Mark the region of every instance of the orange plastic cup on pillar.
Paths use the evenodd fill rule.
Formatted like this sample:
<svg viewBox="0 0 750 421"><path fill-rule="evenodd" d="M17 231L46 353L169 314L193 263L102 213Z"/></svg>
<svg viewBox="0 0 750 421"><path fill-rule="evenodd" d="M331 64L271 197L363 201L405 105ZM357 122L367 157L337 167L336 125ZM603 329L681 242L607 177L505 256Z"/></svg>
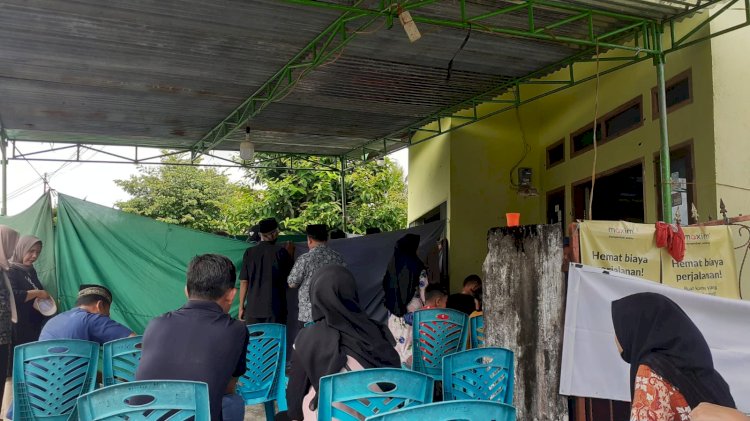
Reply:
<svg viewBox="0 0 750 421"><path fill-rule="evenodd" d="M520 225L520 218L521 214L519 213L506 213L506 219L508 228L509 227L515 227Z"/></svg>

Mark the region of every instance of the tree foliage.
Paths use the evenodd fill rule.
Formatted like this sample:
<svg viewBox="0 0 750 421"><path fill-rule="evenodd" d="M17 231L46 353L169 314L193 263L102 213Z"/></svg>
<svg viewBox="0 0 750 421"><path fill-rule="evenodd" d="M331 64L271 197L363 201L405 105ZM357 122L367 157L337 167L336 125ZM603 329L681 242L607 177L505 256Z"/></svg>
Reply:
<svg viewBox="0 0 750 421"><path fill-rule="evenodd" d="M195 229L210 232L220 228L217 222L221 220L224 203L236 190L236 186L231 183L226 175L212 168L203 168L190 166L190 160L175 155L162 158L162 163L167 164L156 167L139 167L139 175L123 180L115 180L115 183L133 198L115 204L124 211L150 217L163 222L182 225Z"/></svg>
<svg viewBox="0 0 750 421"><path fill-rule="evenodd" d="M140 174L127 180L116 180L117 184L133 197L129 200L116 204L123 210L151 217L166 222L179 224L206 231L225 231L232 234L244 234L252 224L263 218L274 217L280 221L283 231L290 233L304 232L305 226L311 223L324 223L333 228L342 226L341 179L339 171L329 171L337 165L335 160L327 158L309 158L307 167L318 171L289 170L291 163L288 158L269 159L259 154L258 159L266 162L267 168L247 170L247 183L232 183L226 175L213 169L183 166L161 166L157 168L140 168ZM347 220L347 232L363 233L367 227L378 227L385 231L404 228L406 224L407 197L403 173L399 166L388 158L384 166L371 162L361 164L346 174ZM185 158L167 157L164 163L186 163Z"/></svg>

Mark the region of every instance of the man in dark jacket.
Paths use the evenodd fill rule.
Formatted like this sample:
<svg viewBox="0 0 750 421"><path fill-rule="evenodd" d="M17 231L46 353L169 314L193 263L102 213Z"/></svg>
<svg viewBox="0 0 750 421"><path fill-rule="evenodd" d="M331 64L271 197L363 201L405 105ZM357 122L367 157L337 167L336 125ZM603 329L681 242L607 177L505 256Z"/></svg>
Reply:
<svg viewBox="0 0 750 421"><path fill-rule="evenodd" d="M240 303L239 318L245 320L246 324L269 323L286 324L287 318L286 293L288 277L294 262L292 257L284 247L275 243L278 237L278 222L272 218L261 220L258 226L261 241L255 246L247 249L244 255L240 275Z"/></svg>

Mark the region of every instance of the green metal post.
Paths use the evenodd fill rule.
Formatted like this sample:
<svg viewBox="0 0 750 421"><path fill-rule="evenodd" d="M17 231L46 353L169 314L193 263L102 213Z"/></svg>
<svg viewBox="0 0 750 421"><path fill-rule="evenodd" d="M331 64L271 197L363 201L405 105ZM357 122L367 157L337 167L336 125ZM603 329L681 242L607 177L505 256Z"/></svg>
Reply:
<svg viewBox="0 0 750 421"><path fill-rule="evenodd" d="M0 209L0 216L7 216L7 166L8 162L7 155L7 141L4 137L0 136L0 146L2 162L2 206Z"/></svg>
<svg viewBox="0 0 750 421"><path fill-rule="evenodd" d="M345 175L346 171L346 159L343 155L341 158L341 173L340 171L341 179L341 192L342 214L342 230L346 233L347 219L347 208L346 185Z"/></svg>
<svg viewBox="0 0 750 421"><path fill-rule="evenodd" d="M664 54L661 52L654 57L657 73L658 102L660 122L660 162L661 184L661 201L663 220L667 223L672 223L673 218L672 211L672 195L671 172L670 153L668 133L668 128L664 70L665 58ZM655 37L657 50L661 51L662 46L661 44L662 32L658 30Z"/></svg>

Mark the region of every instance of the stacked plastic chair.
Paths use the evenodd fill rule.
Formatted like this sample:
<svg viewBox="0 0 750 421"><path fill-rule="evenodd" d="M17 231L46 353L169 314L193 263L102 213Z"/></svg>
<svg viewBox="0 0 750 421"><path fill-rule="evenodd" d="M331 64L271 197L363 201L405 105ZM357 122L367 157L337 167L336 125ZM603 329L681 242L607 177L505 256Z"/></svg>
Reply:
<svg viewBox="0 0 750 421"><path fill-rule="evenodd" d="M207 421L211 420L208 389L207 383L182 381L160 381L138 381L118 384L100 389L82 396L78 400L78 416L80 421L94 421L115 419L149 421L165 420L174 421Z"/></svg>
<svg viewBox="0 0 750 421"><path fill-rule="evenodd" d="M444 356L464 350L466 346L468 331L468 318L464 313L449 309L430 309L416 311L414 315L413 328L413 370L432 376L436 380L440 380L442 376L442 364Z"/></svg>
<svg viewBox="0 0 750 421"><path fill-rule="evenodd" d="M502 348L491 347L474 349L446 356L443 361L443 400L488 400L512 405L513 401L514 375L514 355L512 351Z"/></svg>
<svg viewBox="0 0 750 421"><path fill-rule="evenodd" d="M257 324L248 326L249 340L246 356L246 362L247 372L238 380L237 392L244 400L247 405L264 404L267 421L273 421L275 413L273 401L276 401L280 412L287 409L285 390L286 386L286 329L284 325L278 324Z"/></svg>
<svg viewBox="0 0 750 421"><path fill-rule="evenodd" d="M81 395L93 391L95 387L99 353L99 343L77 340L51 340L21 345L15 348L13 367L13 405L14 421L63 421L75 418L76 399Z"/></svg>
<svg viewBox="0 0 750 421"><path fill-rule="evenodd" d="M142 336L136 336L108 342L103 345L103 365L102 369L103 381L104 386L109 386L120 383L134 381L136 373L141 357Z"/></svg>
<svg viewBox="0 0 750 421"><path fill-rule="evenodd" d="M473 349L483 347L485 346L485 330L484 315L478 315L469 319L471 332L470 338L471 342L471 348Z"/></svg>
<svg viewBox="0 0 750 421"><path fill-rule="evenodd" d="M417 420L436 421L516 421L516 411L514 407L500 403L488 401L447 401L409 408L367 418L366 421L413 421Z"/></svg>
<svg viewBox="0 0 750 421"><path fill-rule="evenodd" d="M318 421L356 421L361 420L365 417L432 402L434 382L430 376L412 371L393 368L379 368L348 372L322 377L320 381L318 396Z"/></svg>

